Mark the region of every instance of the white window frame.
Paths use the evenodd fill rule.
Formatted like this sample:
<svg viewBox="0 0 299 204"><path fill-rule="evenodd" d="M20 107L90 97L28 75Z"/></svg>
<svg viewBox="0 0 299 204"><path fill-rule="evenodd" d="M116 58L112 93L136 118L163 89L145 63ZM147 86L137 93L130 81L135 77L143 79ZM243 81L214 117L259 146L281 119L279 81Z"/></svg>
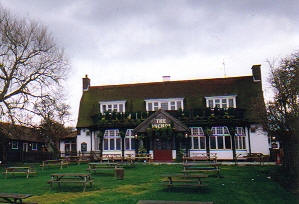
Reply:
<svg viewBox="0 0 299 204"><path fill-rule="evenodd" d="M122 141L119 133L119 129L107 129L106 131L105 129L104 138L102 139L107 139L108 143L108 149L106 150L104 146L105 142L103 141L103 151L116 151L120 151L122 148ZM120 139L120 149L115 148L117 147L117 139ZM111 149L110 145L111 141L114 143L114 149Z"/></svg>
<svg viewBox="0 0 299 204"><path fill-rule="evenodd" d="M218 108L223 108L223 105L226 104L227 107L225 108L229 108L229 99L232 99L234 104L232 108L236 108L237 107L236 104L236 96L238 95L231 95L227 96L217 96L205 97L206 101L206 107L209 108L215 108L216 106L215 101L218 100L219 100L219 103L217 103L220 107ZM209 100L213 101L213 106L211 107L209 107ZM221 100L226 100L226 103L221 103L224 102Z"/></svg>
<svg viewBox="0 0 299 204"><path fill-rule="evenodd" d="M103 107L105 104L106 108L106 113L108 110L108 105L112 106L111 107L110 112L120 112L120 105L124 106L123 107L123 109L122 113L125 113L125 106L126 102L125 100L121 100L119 101L99 101L100 111L102 113L104 113L105 112Z"/></svg>
<svg viewBox="0 0 299 204"><path fill-rule="evenodd" d="M161 109L161 103L168 103L168 109L166 110L171 110L171 107L174 107L176 111L177 109L178 111L178 102L182 103L181 104L181 108L183 111L184 107L184 102L183 104L184 98L166 98L164 99L147 99L145 100L146 104L146 111L155 111ZM152 110L149 110L148 104L151 103L152 103ZM175 102L175 105L171 104L171 102ZM155 103L157 104L155 107Z"/></svg>
<svg viewBox="0 0 299 204"><path fill-rule="evenodd" d="M11 143L11 149L19 149L19 142L15 140L12 140ZM15 147L13 146L16 145ZM14 143L15 143L15 144L14 145Z"/></svg>
<svg viewBox="0 0 299 204"><path fill-rule="evenodd" d="M135 142L134 138L135 140L133 133L132 135L132 131L135 129L127 129L125 137L125 140L128 139L129 139L129 146L127 149L126 143L127 142L125 142L124 149L128 151L133 150L135 150L135 148L132 148L132 143Z"/></svg>
<svg viewBox="0 0 299 204"><path fill-rule="evenodd" d="M211 147L211 139L210 137L209 143L210 143L209 145L211 150L231 150L232 148L232 139L228 129L226 126L219 126L215 127L212 127L212 135L210 136L215 137L215 147L217 148L213 149ZM218 137L222 137L223 144L223 148L219 149L218 144ZM227 148L228 145L226 145L225 138L226 137L230 136L228 137L230 137L230 148ZM221 132L223 133L218 133Z"/></svg>
<svg viewBox="0 0 299 204"><path fill-rule="evenodd" d="M35 150L35 152L38 148L37 149L38 145L39 144L35 143L30 144L32 145L32 150Z"/></svg>
<svg viewBox="0 0 299 204"><path fill-rule="evenodd" d="M191 149L194 150L205 150L206 148L206 136L205 138L204 133L202 127L190 127L191 135ZM203 138L205 142L205 147L201 147L200 139ZM198 142L198 148L195 148L194 145L194 140L197 140Z"/></svg>
<svg viewBox="0 0 299 204"><path fill-rule="evenodd" d="M243 127L236 127L235 140L235 148L238 150L246 150L246 135Z"/></svg>

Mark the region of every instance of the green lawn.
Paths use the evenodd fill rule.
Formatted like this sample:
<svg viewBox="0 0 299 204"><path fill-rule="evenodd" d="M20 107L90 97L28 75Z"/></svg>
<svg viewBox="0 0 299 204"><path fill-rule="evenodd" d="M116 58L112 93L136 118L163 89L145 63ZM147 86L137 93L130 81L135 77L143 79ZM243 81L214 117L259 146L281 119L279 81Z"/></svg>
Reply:
<svg viewBox="0 0 299 204"><path fill-rule="evenodd" d="M82 163L81 165L72 165L61 170L54 167L41 171L38 165L33 166L38 172L38 174L27 179L23 176L18 175L17 177L10 176L6 179L1 174L0 179L0 192L23 193L35 194L27 202L50 203L76 203L80 204L91 203L106 203L104 204L114 203L135 204L139 200L172 200L195 201L212 201L217 204L228 203L236 203L240 204L253 203L257 204L262 203L277 203L281 204L286 203L298 203L298 198L284 189L270 178L270 172L277 168L273 166L246 166L242 167L228 166L222 166L221 173L225 178L210 177L202 180L209 185L199 190L178 188L169 192L160 182L160 175L166 173L182 171L182 166L178 165L150 165L138 164L135 168L125 169L125 180L117 180L111 173L91 175L95 181L93 188L88 187L86 192L82 193L82 186L73 184L68 184L62 185L62 192L56 186L51 190L47 182L50 178L50 174L64 172L82 172L86 173L87 165Z"/></svg>

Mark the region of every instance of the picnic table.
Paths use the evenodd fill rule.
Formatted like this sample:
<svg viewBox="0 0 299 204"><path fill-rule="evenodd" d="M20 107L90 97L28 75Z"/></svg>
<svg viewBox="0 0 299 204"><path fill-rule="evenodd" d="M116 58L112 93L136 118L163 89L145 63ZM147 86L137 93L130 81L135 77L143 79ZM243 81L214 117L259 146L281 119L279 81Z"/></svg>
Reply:
<svg viewBox="0 0 299 204"><path fill-rule="evenodd" d="M67 162L70 163L77 163L79 165L84 162L89 162L89 159L85 157L81 156L66 156L68 157L63 157L62 159Z"/></svg>
<svg viewBox="0 0 299 204"><path fill-rule="evenodd" d="M54 183L57 183L59 188L61 189L61 183L76 183L83 184L83 192L85 192L86 187L87 186L85 185L89 183L91 187L93 185L91 184L95 181L91 179L91 175L90 174L82 173L58 173L54 174L51 174L51 180L48 181L48 184L50 184L52 189Z"/></svg>
<svg viewBox="0 0 299 204"><path fill-rule="evenodd" d="M201 180L202 178L206 178L209 176L206 174L192 174L184 175L186 174L181 174L175 173L177 174L170 174L162 175L162 176L165 180L162 181L169 187L177 186L178 187L199 187L206 186L204 183L203 185Z"/></svg>
<svg viewBox="0 0 299 204"><path fill-rule="evenodd" d="M105 161L114 163L116 161L121 161L121 162L123 161L123 157L119 154L103 154L101 158L100 159L101 162Z"/></svg>
<svg viewBox="0 0 299 204"><path fill-rule="evenodd" d="M41 165L40 166L44 171L44 167L55 166L60 166L60 169L64 168L62 167L69 164L67 161L60 159L58 160L47 160L43 161Z"/></svg>
<svg viewBox="0 0 299 204"><path fill-rule="evenodd" d="M32 196L31 194L25 194L9 193L0 193L0 197L2 200L0 202L11 203L23 203L23 199L24 199L28 198Z"/></svg>
<svg viewBox="0 0 299 204"><path fill-rule="evenodd" d="M95 162L91 162L93 163L88 163L88 167L87 171L91 172L90 173L94 172L92 173L96 173L97 170L116 170L114 169L118 167L118 163L107 163Z"/></svg>
<svg viewBox="0 0 299 204"><path fill-rule="evenodd" d="M220 169L221 163L207 162L200 163L202 162L198 163L195 163L183 164L183 168L182 173L186 174L185 175L193 173L208 172L212 171L216 172L216 176L220 178L221 177L220 173Z"/></svg>
<svg viewBox="0 0 299 204"><path fill-rule="evenodd" d="M36 172L30 167L7 167L6 169L5 167L5 172L2 173L5 174L5 178L7 178L7 175L10 174L14 175L17 174L22 174L26 175L27 180L28 179L30 175L31 174L35 174Z"/></svg>
<svg viewBox="0 0 299 204"><path fill-rule="evenodd" d="M236 166L238 164L238 160L256 161L257 161L261 164L259 165L264 165L264 155L261 153L249 153L245 154L237 154L236 157L235 162Z"/></svg>
<svg viewBox="0 0 299 204"><path fill-rule="evenodd" d="M213 204L213 202L208 202L192 201L173 201L157 200L139 200L137 204Z"/></svg>

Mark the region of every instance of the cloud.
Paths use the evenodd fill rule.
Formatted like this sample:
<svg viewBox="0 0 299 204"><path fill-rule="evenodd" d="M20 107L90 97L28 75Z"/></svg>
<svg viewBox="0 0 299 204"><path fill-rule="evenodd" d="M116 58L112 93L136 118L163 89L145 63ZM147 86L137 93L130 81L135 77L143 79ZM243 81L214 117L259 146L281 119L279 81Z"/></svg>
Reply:
<svg viewBox="0 0 299 204"><path fill-rule="evenodd" d="M173 79L184 79L214 77L220 77L224 76L223 65L224 59L227 76L246 75L252 74L250 68L252 64L262 64L264 78L268 74L266 59L283 57L295 51L299 46L299 2L295 0L276 1L268 0L221 1L217 0L202 1L194 0L163 0L159 1L151 0L146 1L134 0L103 0L99 1L89 0L51 0L46 1L32 0L12 0L8 1L0 0L1 4L20 16L31 18L46 25L55 38L58 45L65 48L65 53L70 59L72 70L69 80L66 84L75 117L76 117L81 93L81 79L85 74L89 74L93 85L127 83L149 81L160 81L162 75L171 75Z"/></svg>

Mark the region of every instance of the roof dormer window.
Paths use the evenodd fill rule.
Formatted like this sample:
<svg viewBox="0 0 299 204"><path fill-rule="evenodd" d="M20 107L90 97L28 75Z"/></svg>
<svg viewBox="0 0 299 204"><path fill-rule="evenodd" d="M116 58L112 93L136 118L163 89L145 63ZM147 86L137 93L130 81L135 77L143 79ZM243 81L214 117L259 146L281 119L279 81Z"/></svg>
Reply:
<svg viewBox="0 0 299 204"><path fill-rule="evenodd" d="M206 106L209 108L236 108L236 95L232 95L228 96L219 96L205 97L206 101Z"/></svg>
<svg viewBox="0 0 299 204"><path fill-rule="evenodd" d="M102 113L109 112L117 112L124 113L125 111L125 105L126 101L100 101L99 104L100 108L100 112Z"/></svg>
<svg viewBox="0 0 299 204"><path fill-rule="evenodd" d="M165 99L149 99L145 100L146 104L146 111L156 111L160 109L165 110L176 110L183 109L183 98L167 98Z"/></svg>

